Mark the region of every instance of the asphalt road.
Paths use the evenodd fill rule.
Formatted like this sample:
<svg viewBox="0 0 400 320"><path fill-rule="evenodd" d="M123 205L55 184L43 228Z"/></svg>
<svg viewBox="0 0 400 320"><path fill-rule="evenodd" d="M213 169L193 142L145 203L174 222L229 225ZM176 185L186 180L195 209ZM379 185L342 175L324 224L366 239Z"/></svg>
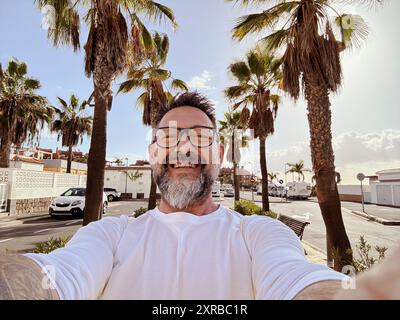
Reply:
<svg viewBox="0 0 400 320"><path fill-rule="evenodd" d="M15 219L8 221L0 218L0 252L24 252L32 250L36 243L48 240L50 237L69 236L73 235L82 224L82 219L74 219L69 216L53 218L45 214L41 216L35 216L22 219ZM323 251L326 251L325 228L318 204L312 201L294 201L284 202L282 199L270 197L271 209L276 212L291 216L297 219L301 219L309 221L310 225L306 227L303 239L304 240ZM385 226L368 220L359 216L352 214L350 210L343 208L343 218L353 249L358 242L360 235L364 235L367 241L373 246L377 245L381 246L385 246L392 249L400 244L400 226ZM147 207L147 202L119 201L110 203L107 216L118 216L122 214L130 215L136 209L142 206ZM233 198L226 198L222 197L214 200L227 207L233 208ZM249 199L253 198L250 192L243 192L241 196ZM257 204L261 204L261 196L254 195L254 199Z"/></svg>
<svg viewBox="0 0 400 320"><path fill-rule="evenodd" d="M390 249L395 248L400 245L400 226L387 226L374 222L368 220L352 213L345 207L354 208L355 204L350 203L342 203L342 214L346 230L354 251L361 235L364 235L366 240L373 246L384 246ZM270 197L271 209L275 212L290 216L294 218L311 222L306 228L303 236L303 240L326 252L326 233L324 224L318 203L311 201L301 201L291 200L287 202L279 198ZM241 194L243 198L252 199L251 192L245 192ZM257 204L261 205L261 196L255 196L254 199ZM386 209L391 211L391 208Z"/></svg>
<svg viewBox="0 0 400 320"><path fill-rule="evenodd" d="M36 243L48 240L51 237L71 237L82 225L82 219L76 219L69 215L55 217L51 217L46 213L45 214L8 221L3 221L8 219L4 219L0 220L0 253L18 253L30 251L35 248ZM142 206L147 207L147 202L126 201L110 202L106 216L119 216L123 214L130 215L138 208Z"/></svg>

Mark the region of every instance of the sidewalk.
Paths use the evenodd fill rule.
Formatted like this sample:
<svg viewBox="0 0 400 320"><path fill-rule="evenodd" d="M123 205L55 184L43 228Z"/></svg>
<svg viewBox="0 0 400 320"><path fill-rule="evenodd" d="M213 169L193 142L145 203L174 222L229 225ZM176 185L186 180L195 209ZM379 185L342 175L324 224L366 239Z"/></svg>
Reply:
<svg viewBox="0 0 400 320"><path fill-rule="evenodd" d="M310 262L318 264L327 265L326 254L322 249L317 248L306 241L302 240L302 244L307 253L306 257Z"/></svg>
<svg viewBox="0 0 400 320"><path fill-rule="evenodd" d="M362 205L361 203L341 201L341 206L343 210L381 224L386 225L400 225L400 208L384 206L381 206L373 204L364 204L364 212L362 212ZM310 201L317 202L317 198L314 197L309 199Z"/></svg>

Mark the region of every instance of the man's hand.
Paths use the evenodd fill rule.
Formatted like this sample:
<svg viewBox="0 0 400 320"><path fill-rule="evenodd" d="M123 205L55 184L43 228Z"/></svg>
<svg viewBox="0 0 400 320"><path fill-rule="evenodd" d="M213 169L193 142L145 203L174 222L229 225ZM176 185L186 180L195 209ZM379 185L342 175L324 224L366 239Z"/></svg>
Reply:
<svg viewBox="0 0 400 320"><path fill-rule="evenodd" d="M32 260L22 255L0 255L0 300L8 300L25 299L52 300L59 299L57 291L49 285L47 277L42 271L40 267Z"/></svg>
<svg viewBox="0 0 400 320"><path fill-rule="evenodd" d="M301 300L305 299L322 300L332 299L341 300L400 300L400 247L391 254L385 258L381 264L375 266L354 279L355 287L347 289L344 289L340 281L324 281L316 283L302 290L295 298Z"/></svg>
<svg viewBox="0 0 400 320"><path fill-rule="evenodd" d="M381 264L377 265L355 278L355 289L343 290L345 289L340 290L334 299L349 300L349 299L364 300L400 300L400 247L387 257L383 261Z"/></svg>

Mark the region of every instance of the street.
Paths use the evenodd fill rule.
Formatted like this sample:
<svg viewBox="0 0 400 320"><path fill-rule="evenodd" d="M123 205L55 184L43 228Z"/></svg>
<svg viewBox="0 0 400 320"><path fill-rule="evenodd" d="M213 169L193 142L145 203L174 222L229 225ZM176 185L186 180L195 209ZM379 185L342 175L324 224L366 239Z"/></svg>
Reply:
<svg viewBox="0 0 400 320"><path fill-rule="evenodd" d="M22 219L10 219L10 221L4 221L5 219L0 220L0 253L18 253L30 251L34 248L36 243L48 240L51 237L68 237L73 235L82 225L82 219L76 219L69 215L54 217L50 217L46 212L41 215L35 215ZM130 215L138 208L142 206L147 208L147 202L129 201L110 202L106 216L119 216L123 214Z"/></svg>
<svg viewBox="0 0 400 320"><path fill-rule="evenodd" d="M24 252L34 249L36 243L48 240L50 237L69 236L73 235L82 224L82 219L74 219L70 216L62 216L53 218L44 213L41 215L32 215L32 217L0 219L0 253L7 252L11 253ZM310 221L310 223L305 230L303 240L322 251L326 251L325 228L318 204L313 201L297 201L291 200L286 202L280 198L270 197L271 210L297 219ZM353 248L358 241L360 236L364 235L366 240L374 247L376 245L389 247L389 250L394 248L400 244L400 226L387 226L374 222L369 221L362 217L352 214L350 210L342 207L344 223ZM147 207L147 202L129 201L111 202L106 216L118 216L122 214L131 215L135 209L141 207ZM219 199L214 199L219 203L229 208L233 208L233 198L226 198L222 197ZM240 197L252 200L251 192L242 192ZM261 206L261 196L254 195L254 199L257 204ZM348 206L353 209L356 204L350 204L344 203L343 206Z"/></svg>

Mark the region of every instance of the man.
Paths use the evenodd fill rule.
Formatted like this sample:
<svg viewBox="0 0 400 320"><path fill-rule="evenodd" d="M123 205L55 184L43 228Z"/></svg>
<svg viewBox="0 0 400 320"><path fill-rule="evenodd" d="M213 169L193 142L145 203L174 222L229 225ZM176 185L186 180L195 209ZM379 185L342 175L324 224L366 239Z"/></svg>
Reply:
<svg viewBox="0 0 400 320"><path fill-rule="evenodd" d="M266 217L243 217L239 214L216 204L211 198L211 187L217 177L224 151L218 142L214 111L208 100L196 93L186 93L177 97L167 108L160 110L149 151L154 178L163 196L158 209L152 210L136 219L124 216L105 218L80 229L65 247L48 254L27 254L23 256L0 256L0 297L11 299L25 298L62 299L304 299L330 299L339 293L337 297L350 298L389 298L393 296L379 289L380 276L368 275L357 281L357 290L342 290L342 283L346 283L347 277L324 266L309 263L305 258L301 243L294 233L280 222ZM400 275L395 261L400 257L395 257L380 266L392 280ZM395 287L392 281L386 281L385 288Z"/></svg>

